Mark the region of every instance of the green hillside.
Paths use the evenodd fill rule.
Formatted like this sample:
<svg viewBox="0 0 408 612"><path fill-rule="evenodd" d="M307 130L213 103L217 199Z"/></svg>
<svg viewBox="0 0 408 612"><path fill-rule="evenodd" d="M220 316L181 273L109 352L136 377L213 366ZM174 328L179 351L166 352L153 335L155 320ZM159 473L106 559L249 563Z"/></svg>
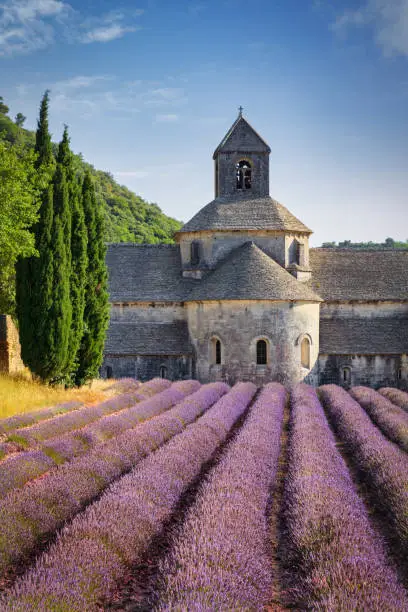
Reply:
<svg viewBox="0 0 408 612"><path fill-rule="evenodd" d="M182 224L176 220L165 215L161 210L158 205L147 202L125 187L118 184L110 173L97 170L78 155L76 157L78 174L83 175L86 168L90 168L95 181L96 192L103 202L105 207L106 237L107 242L163 243L174 243L173 233L180 228ZM17 125L2 109L0 104L0 137L13 144L19 143L25 147L34 147L35 141L35 133ZM7 108L3 103L3 110Z"/></svg>

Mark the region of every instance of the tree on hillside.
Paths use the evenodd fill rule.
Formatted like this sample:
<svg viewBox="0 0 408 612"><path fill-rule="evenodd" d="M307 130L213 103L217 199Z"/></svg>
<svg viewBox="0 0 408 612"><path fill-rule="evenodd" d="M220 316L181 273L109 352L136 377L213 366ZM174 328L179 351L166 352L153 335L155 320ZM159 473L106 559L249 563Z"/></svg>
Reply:
<svg viewBox="0 0 408 612"><path fill-rule="evenodd" d="M57 161L64 168L67 186L69 205L71 218L70 235L65 238L70 247L70 299L72 311L72 317L68 343L66 371L67 376L66 383L72 382L72 377L78 365L77 359L84 328L85 290L87 267L87 234L82 199L81 187L76 172L73 154L70 149L70 141L67 127L65 126L63 138L60 144Z"/></svg>
<svg viewBox="0 0 408 612"><path fill-rule="evenodd" d="M4 97L0 96L0 114L7 115L9 111L9 107L4 103L3 98Z"/></svg>
<svg viewBox="0 0 408 612"><path fill-rule="evenodd" d="M87 230L88 244L87 248L88 264L85 299L84 332L78 357L78 367L76 375L76 384L81 385L97 376L103 359L103 352L107 328L109 321L109 307L107 287L107 270L105 261L106 249L104 241L104 228L103 215L100 207L97 202L94 185L90 173L87 172L84 179L82 194L83 194L83 206Z"/></svg>
<svg viewBox="0 0 408 612"><path fill-rule="evenodd" d="M26 117L20 112L16 115L15 120L15 124L19 127L23 127L24 124L26 120Z"/></svg>
<svg viewBox="0 0 408 612"><path fill-rule="evenodd" d="M27 257L36 254L34 234L29 230L37 220L37 213L39 205L38 192L34 167L35 156L33 152L28 152L12 146L4 141L0 141L0 238L0 312L11 313L14 309L14 293L15 263L19 257Z"/></svg>

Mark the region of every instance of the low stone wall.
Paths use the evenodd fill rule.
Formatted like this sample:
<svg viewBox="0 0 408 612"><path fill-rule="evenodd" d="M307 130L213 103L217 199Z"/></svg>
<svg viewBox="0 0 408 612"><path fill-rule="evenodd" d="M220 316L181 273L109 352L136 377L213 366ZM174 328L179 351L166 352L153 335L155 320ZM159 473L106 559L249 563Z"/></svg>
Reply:
<svg viewBox="0 0 408 612"><path fill-rule="evenodd" d="M21 358L21 347L20 345L18 331L10 315L0 315L0 372L11 373L15 373L24 369L24 365Z"/></svg>

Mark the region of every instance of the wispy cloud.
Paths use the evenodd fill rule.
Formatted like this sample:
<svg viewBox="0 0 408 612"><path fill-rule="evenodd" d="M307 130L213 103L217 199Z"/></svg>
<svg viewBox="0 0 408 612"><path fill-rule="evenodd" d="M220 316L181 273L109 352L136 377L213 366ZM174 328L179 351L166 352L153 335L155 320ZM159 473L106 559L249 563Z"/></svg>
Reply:
<svg viewBox="0 0 408 612"><path fill-rule="evenodd" d="M0 0L0 56L10 56L30 53L46 47L55 42L57 33L59 39L74 43L107 43L123 36L128 33L135 32L141 28L135 23L135 19L143 14L143 10L135 9L128 11L113 11L97 16L84 18L79 11L74 10L70 4L61 0Z"/></svg>
<svg viewBox="0 0 408 612"><path fill-rule="evenodd" d="M408 56L408 0L367 0L365 4L361 5L358 9L344 11L343 13L338 15L335 21L331 26L332 30L339 34L347 33L351 28L362 27L369 27L373 32L376 43L382 48L384 55L388 56L393 55L401 55Z"/></svg>
<svg viewBox="0 0 408 612"><path fill-rule="evenodd" d="M144 11L140 9L129 12L119 11L112 11L103 15L98 18L92 18L85 20L81 26L84 31L79 36L80 42L87 44L98 42L105 43L122 37L127 33L139 31L141 27L134 24L134 18L141 16Z"/></svg>
<svg viewBox="0 0 408 612"><path fill-rule="evenodd" d="M142 94L143 101L145 105L154 107L161 106L178 106L186 103L187 100L184 88L174 87L159 87L157 88L151 88Z"/></svg>
<svg viewBox="0 0 408 612"><path fill-rule="evenodd" d="M8 0L0 4L0 56L11 56L17 54L29 53L46 47L54 42L54 23L62 23L71 15L72 9L70 5L59 0Z"/></svg>
<svg viewBox="0 0 408 612"><path fill-rule="evenodd" d="M113 24L104 27L100 27L89 31L85 33L80 41L86 44L97 42L105 43L122 37L127 33L136 31L141 28L131 27L126 27L119 24Z"/></svg>
<svg viewBox="0 0 408 612"><path fill-rule="evenodd" d="M119 178L137 178L141 179L153 175L157 178L161 179L183 175L185 175L185 172L192 167L192 162L180 162L165 165L149 166L132 171L119 171L112 173Z"/></svg>
<svg viewBox="0 0 408 612"><path fill-rule="evenodd" d="M178 122L179 120L179 115L175 114L157 114L155 117L155 121L158 123L171 123Z"/></svg>

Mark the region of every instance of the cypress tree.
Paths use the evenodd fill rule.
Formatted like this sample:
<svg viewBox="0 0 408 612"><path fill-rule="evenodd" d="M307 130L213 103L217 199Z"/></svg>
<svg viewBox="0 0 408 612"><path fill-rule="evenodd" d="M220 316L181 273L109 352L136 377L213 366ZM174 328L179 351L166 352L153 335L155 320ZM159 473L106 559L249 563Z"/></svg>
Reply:
<svg viewBox="0 0 408 612"><path fill-rule="evenodd" d="M81 385L97 376L103 360L103 352L107 327L109 322L109 307L107 287L107 271L105 259L106 249L104 242L104 226L102 210L97 201L91 175L89 171L85 175L82 189L83 205L88 241L87 249L88 263L85 298L84 327L84 332L78 356L78 368L76 374L76 384Z"/></svg>
<svg viewBox="0 0 408 612"><path fill-rule="evenodd" d="M34 227L35 245L39 253L39 257L32 257L19 260L16 267L16 290L17 312L23 361L34 374L46 379L45 369L48 352L48 323L47 316L52 304L53 270L54 270L51 250L52 230L54 218L53 209L53 192L52 177L55 165L48 123L48 115L49 95L47 90L42 99L40 109L40 114L37 127L35 151L37 155L35 165L37 172L38 183L41 189L39 216L38 221Z"/></svg>
<svg viewBox="0 0 408 612"><path fill-rule="evenodd" d="M64 167L68 194L70 217L70 226L66 233L66 244L70 244L69 262L70 268L70 299L72 311L72 316L68 342L66 372L66 384L72 384L72 377L75 371L77 364L78 353L84 329L85 287L87 268L87 233L85 223L85 218L82 203L81 187L75 173L74 157L70 149L70 141L66 125L65 127L62 140L59 146L57 162Z"/></svg>
<svg viewBox="0 0 408 612"><path fill-rule="evenodd" d="M44 379L52 381L64 381L69 356L68 352L72 315L70 294L71 258L70 250L71 226L71 219L68 190L64 165L58 161L54 178L54 216L49 254L53 267L52 304L48 312L47 331L48 344L44 358Z"/></svg>

